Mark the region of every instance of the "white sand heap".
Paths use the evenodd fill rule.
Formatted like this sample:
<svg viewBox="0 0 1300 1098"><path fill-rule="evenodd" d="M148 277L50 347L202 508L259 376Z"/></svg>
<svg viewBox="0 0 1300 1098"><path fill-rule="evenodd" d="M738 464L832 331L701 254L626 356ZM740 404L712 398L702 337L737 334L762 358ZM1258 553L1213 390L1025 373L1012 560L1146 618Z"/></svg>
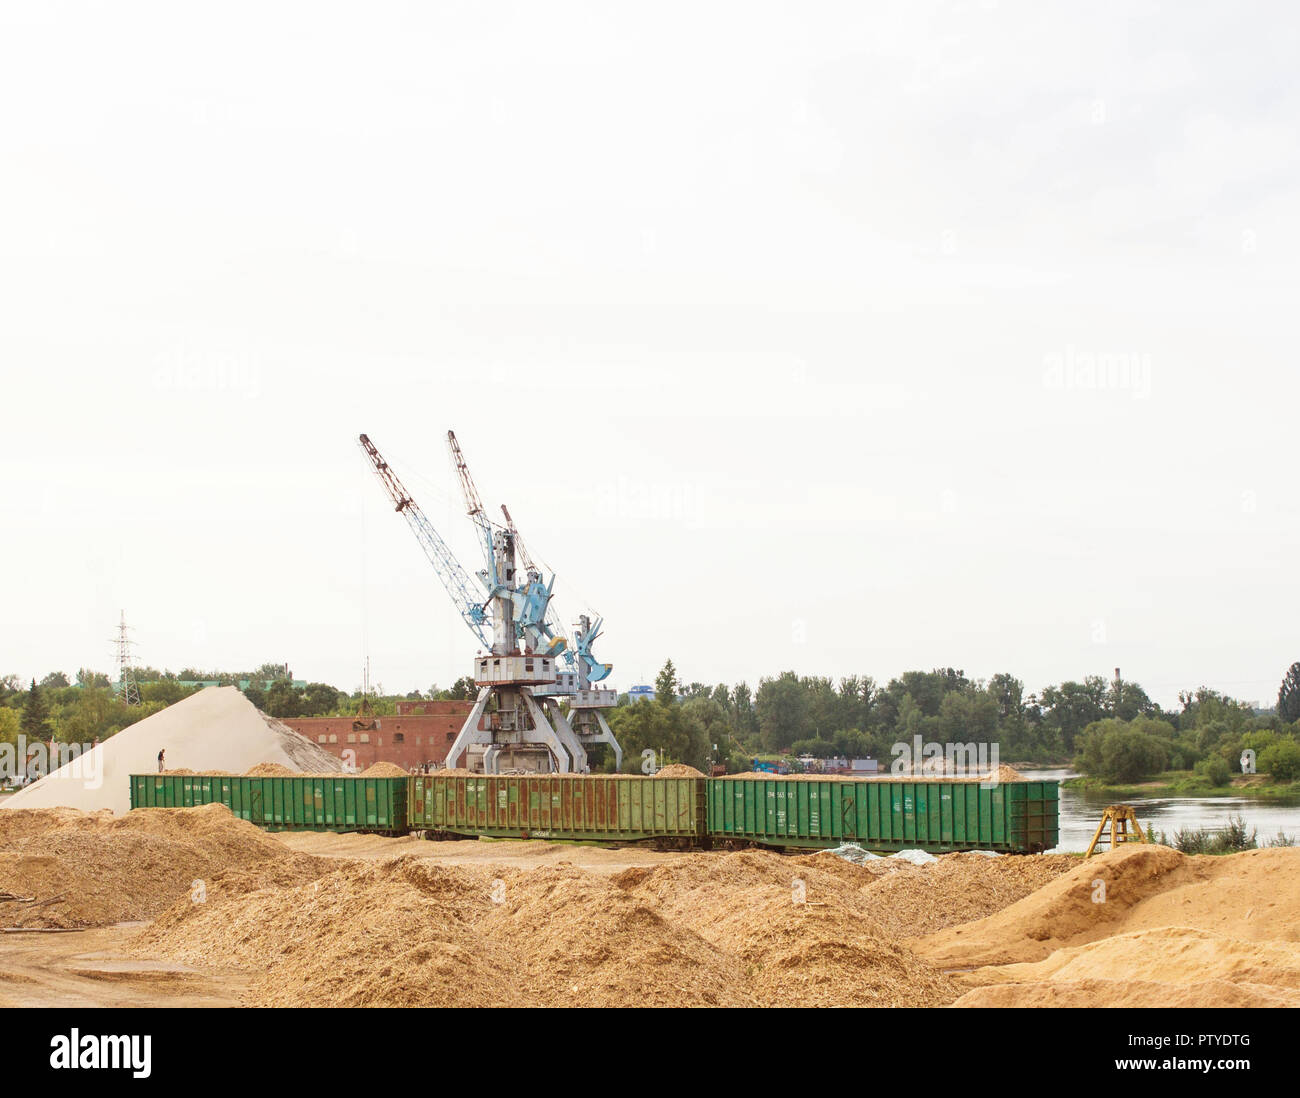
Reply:
<svg viewBox="0 0 1300 1098"><path fill-rule="evenodd" d="M130 810L129 775L157 773L157 754L164 749L166 769L217 770L241 773L260 763L278 763L296 772L341 772L341 761L280 722L263 714L235 687L209 687L115 734L88 752L0 803L0 808L36 808L69 807L89 811L107 808L120 815Z"/></svg>

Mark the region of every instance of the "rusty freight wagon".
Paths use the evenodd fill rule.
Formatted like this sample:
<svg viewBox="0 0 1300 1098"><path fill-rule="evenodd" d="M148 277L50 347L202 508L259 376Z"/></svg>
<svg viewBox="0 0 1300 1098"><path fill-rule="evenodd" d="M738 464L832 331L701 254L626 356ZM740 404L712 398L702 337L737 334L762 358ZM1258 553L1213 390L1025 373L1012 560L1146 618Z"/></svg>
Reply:
<svg viewBox="0 0 1300 1098"><path fill-rule="evenodd" d="M409 796L410 828L442 834L614 842L664 840L685 846L707 846L705 779L586 775L432 775L412 776Z"/></svg>

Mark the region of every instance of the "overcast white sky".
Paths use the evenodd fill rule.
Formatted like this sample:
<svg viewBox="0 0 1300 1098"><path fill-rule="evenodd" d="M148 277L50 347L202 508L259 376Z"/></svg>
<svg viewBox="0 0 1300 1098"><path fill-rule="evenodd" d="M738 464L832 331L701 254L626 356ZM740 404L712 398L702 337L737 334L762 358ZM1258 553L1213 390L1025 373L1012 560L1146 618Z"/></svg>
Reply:
<svg viewBox="0 0 1300 1098"><path fill-rule="evenodd" d="M781 671L878 677L949 664L979 677L1010 670L1031 688L1119 667L1166 704L1201 682L1270 705L1297 641L1296 354L1300 86L1296 10L1288 4L269 4L13 3L0 8L0 351L3 596L0 674L111 667L109 640L124 607L146 664L235 669L285 659L299 676L355 687L365 651L386 690L445 685L468 671L476 646L354 444L369 432L469 568L479 564L445 452L445 429L455 428L487 504L508 503L533 551L558 570L566 618L589 606L605 614L615 686L648 681L670 655L686 680L735 682Z"/></svg>

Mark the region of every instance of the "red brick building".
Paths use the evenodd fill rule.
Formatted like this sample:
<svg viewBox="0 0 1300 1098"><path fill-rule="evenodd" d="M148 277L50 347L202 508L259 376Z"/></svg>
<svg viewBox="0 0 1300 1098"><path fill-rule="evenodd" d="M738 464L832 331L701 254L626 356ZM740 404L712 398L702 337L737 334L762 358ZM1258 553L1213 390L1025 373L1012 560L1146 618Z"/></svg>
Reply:
<svg viewBox="0 0 1300 1098"><path fill-rule="evenodd" d="M397 703L397 715L374 718L370 723L349 717L289 718L283 722L327 751L364 769L376 762L386 761L410 770L428 764L443 762L451 745L464 723L473 705L472 701L412 701Z"/></svg>

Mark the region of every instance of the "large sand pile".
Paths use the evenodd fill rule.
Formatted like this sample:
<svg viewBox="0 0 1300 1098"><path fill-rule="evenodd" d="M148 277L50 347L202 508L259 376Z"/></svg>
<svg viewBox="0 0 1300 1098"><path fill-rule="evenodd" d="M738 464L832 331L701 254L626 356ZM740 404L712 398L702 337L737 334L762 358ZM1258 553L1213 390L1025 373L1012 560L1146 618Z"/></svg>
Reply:
<svg viewBox="0 0 1300 1098"><path fill-rule="evenodd" d="M1221 936L1256 941L1300 942L1300 849L1271 848L1222 857L1189 857L1164 846L1133 844L1086 861L1033 894L984 919L942 931L908 943L916 952L944 968L1041 961L1057 950L1139 930L1167 927L1190 927Z"/></svg>
<svg viewBox="0 0 1300 1098"><path fill-rule="evenodd" d="M258 888L302 883L336 867L338 862L292 852L252 824L238 820L222 805L192 809L141 809L118 818L106 811L86 815L69 809L18 809L0 815L0 892L22 899L0 902L0 926L82 927L153 918L190 893L195 881L201 881L208 901Z"/></svg>
<svg viewBox="0 0 1300 1098"><path fill-rule="evenodd" d="M855 880L768 852L756 851L718 855L696 854L650 869L631 869L614 879L634 895L651 898L669 919L694 931L716 947L745 964L748 985L757 1002L766 1005L936 1005L952 1001L954 984L926 964L897 947L871 918L870 904Z"/></svg>
<svg viewBox="0 0 1300 1098"><path fill-rule="evenodd" d="M1300 952L1292 943L1243 941L1184 927L1165 927L1109 937L1083 946L1059 950L1042 962L992 967L956 977L959 982L983 985L963 996L957 1006L1012 1005L1253 1006L1300 1005Z"/></svg>
<svg viewBox="0 0 1300 1098"><path fill-rule="evenodd" d="M82 756L0 803L2 809L70 807L88 811L107 808L121 815L130 809L129 775L156 773L158 751L165 750L165 765L197 772L219 771L239 774L260 763L278 764L293 772L341 772L340 760L278 721L264 715L235 687L214 687L203 690L115 734Z"/></svg>
<svg viewBox="0 0 1300 1098"><path fill-rule="evenodd" d="M878 933L866 918L854 883L766 852L723 855L691 854L671 864L606 876L561 863L520 870L497 867L442 867L408 856L365 866L353 864L293 890L273 889L230 897L219 905L176 904L137 941L140 954L192 963L234 962L258 973L250 1000L260 1006L336 1002L351 1005L936 1005L954 1001L962 991L955 983ZM795 904L792 889L796 876L804 882L807 903Z"/></svg>
<svg viewBox="0 0 1300 1098"><path fill-rule="evenodd" d="M964 995L952 1005L956 1007L1069 1008L1180 1008L1184 1007L1228 1009L1235 1008L1285 1007L1300 1005L1300 999L1293 992L1257 984L1239 984L1221 980L1210 980L1190 985L1176 985L1162 982L1136 981L1083 980L1075 982L1049 982L1033 984L1000 985L979 988Z"/></svg>
<svg viewBox="0 0 1300 1098"><path fill-rule="evenodd" d="M690 932L667 923L649 906L629 897L607 879L563 865L513 872L480 867L440 867L409 856L369 865L349 865L313 883L293 889L256 892L214 907L177 904L139 939L139 952L210 964L215 957L266 974L253 986L253 1002L259 1005L567 1006L572 1005L744 1005L753 1001L741 990L743 970Z"/></svg>
<svg viewBox="0 0 1300 1098"><path fill-rule="evenodd" d="M941 856L934 862L920 867L890 857L858 866L827 854L812 855L811 860L818 865L834 860L858 875L867 874L868 881L861 886L872 919L892 938L900 939L932 932L989 916L1026 897L1077 866L1079 859L1066 855L1006 856L992 858L972 851Z"/></svg>

